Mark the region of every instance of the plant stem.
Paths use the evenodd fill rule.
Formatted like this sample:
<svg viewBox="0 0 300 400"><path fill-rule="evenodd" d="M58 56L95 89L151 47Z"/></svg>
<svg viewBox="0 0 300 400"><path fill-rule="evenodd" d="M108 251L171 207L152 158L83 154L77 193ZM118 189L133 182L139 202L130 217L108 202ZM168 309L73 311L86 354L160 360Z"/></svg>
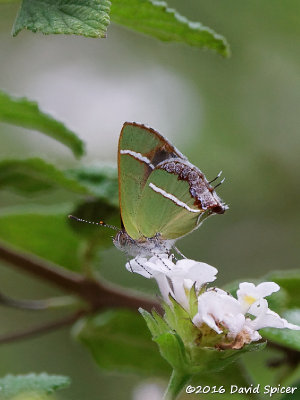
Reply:
<svg viewBox="0 0 300 400"><path fill-rule="evenodd" d="M188 381L191 377L191 375L189 374L185 374L184 372L173 370L172 374L170 378L168 386L164 395L163 400L173 400L177 399L178 396L184 387L184 386Z"/></svg>
<svg viewBox="0 0 300 400"><path fill-rule="evenodd" d="M0 259L9 264L23 271L54 285L63 290L74 294L84 300L89 306L91 310L96 311L111 308L128 308L137 311L140 306L149 311L154 308L161 314L162 308L157 300L121 288L107 283L94 280L83 276L77 273L65 269L31 254L29 255L0 242Z"/></svg>
<svg viewBox="0 0 300 400"><path fill-rule="evenodd" d="M86 310L80 310L75 313L62 318L58 320L52 321L47 323L32 327L23 331L19 331L2 335L0 335L0 344L5 344L15 342L19 340L22 340L33 337L56 330L60 328L74 324L77 320L86 314Z"/></svg>

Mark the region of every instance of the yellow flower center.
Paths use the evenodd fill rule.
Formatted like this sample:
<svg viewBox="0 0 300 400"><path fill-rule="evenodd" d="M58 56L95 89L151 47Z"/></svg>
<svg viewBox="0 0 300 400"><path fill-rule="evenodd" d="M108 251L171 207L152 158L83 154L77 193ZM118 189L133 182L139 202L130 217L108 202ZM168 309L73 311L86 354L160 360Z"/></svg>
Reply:
<svg viewBox="0 0 300 400"><path fill-rule="evenodd" d="M244 296L244 300L248 305L252 305L256 300L257 299L253 297L248 295L246 295Z"/></svg>

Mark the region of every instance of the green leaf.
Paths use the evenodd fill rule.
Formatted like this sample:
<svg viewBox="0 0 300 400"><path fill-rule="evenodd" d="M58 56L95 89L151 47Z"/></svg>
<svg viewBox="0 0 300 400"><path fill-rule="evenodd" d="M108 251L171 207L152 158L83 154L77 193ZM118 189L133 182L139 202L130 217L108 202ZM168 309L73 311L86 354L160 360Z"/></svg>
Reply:
<svg viewBox="0 0 300 400"><path fill-rule="evenodd" d="M115 168L104 166L95 166L83 167L66 171L58 170L54 165L47 163L44 160L36 158L21 160L6 160L0 161L0 189L11 189L27 196L37 195L50 190L63 189L69 192L81 195L91 195L102 200L101 207L105 203L113 209L115 214L119 213L118 208L118 186L117 173ZM97 209L93 208L88 215L81 215L82 218L89 219L94 218L95 222L100 218L104 219L107 215L105 206L102 213L99 205ZM90 208L94 205L90 201L87 207Z"/></svg>
<svg viewBox="0 0 300 400"><path fill-rule="evenodd" d="M111 19L112 21L137 31L154 37L163 41L167 41L182 42L193 46L215 50L224 56L228 56L230 52L229 47L225 38L217 34L211 29L198 22L191 22L186 18L181 15L175 10L169 7L164 1L148 0L113 0L111 8Z"/></svg>
<svg viewBox="0 0 300 400"><path fill-rule="evenodd" d="M281 288L285 290L288 296L287 301L286 307L289 308L296 308L296 307L300 308L300 293L299 289L300 285L300 270L279 271L276 271L269 274L264 277L264 280L275 281Z"/></svg>
<svg viewBox="0 0 300 400"><path fill-rule="evenodd" d="M141 308L139 308L139 311L143 317L146 322L148 328L151 333L151 335L155 337L161 333L160 328L161 330L160 324L153 318L152 314L145 310ZM158 316L161 321L163 321L162 317Z"/></svg>
<svg viewBox="0 0 300 400"><path fill-rule="evenodd" d="M35 32L39 31L45 34L69 34L82 35L88 37L106 37L107 28L110 22L109 14L111 2L108 0L23 0L22 4L13 28L13 36L15 36L23 29L27 29Z"/></svg>
<svg viewBox="0 0 300 400"><path fill-rule="evenodd" d="M105 165L96 165L92 166L83 166L76 169L68 170L66 173L70 178L75 179L83 186L85 186L89 193L97 197L105 200L112 205L119 206L118 191L118 176L116 168Z"/></svg>
<svg viewBox="0 0 300 400"><path fill-rule="evenodd" d="M34 213L29 213L17 215L10 215L0 216L0 238L18 248L41 257L72 270L81 271L80 251L81 247L81 242L68 226L68 213L46 215L40 214L38 210Z"/></svg>
<svg viewBox="0 0 300 400"><path fill-rule="evenodd" d="M67 388L70 384L70 379L67 377L55 375L50 375L43 373L38 375L33 373L26 375L19 375L15 376L11 375L8 375L0 379L0 399L8 399L13 396L23 393L30 392L35 392L45 394L50 394L57 390Z"/></svg>
<svg viewBox="0 0 300 400"><path fill-rule="evenodd" d="M183 342L178 334L174 332L166 332L154 338L155 342L158 344L160 351L161 355L169 362L173 369L186 372L189 371L189 367Z"/></svg>
<svg viewBox="0 0 300 400"><path fill-rule="evenodd" d="M232 363L236 361L240 358L242 354L250 352L259 351L265 348L266 342L260 343L253 343L246 345L241 349L237 350L230 349L222 350L218 350L214 348L204 347L198 347L194 346L191 350L191 371L194 371L194 374L201 373L217 372L222 370L227 367Z"/></svg>
<svg viewBox="0 0 300 400"><path fill-rule="evenodd" d="M146 375L152 375L165 376L170 373L170 369L166 362L162 359L155 344L151 339L150 334L145 323L139 314L126 310L110 310L97 315L93 317L86 318L78 322L74 328L74 333L77 338L81 342L88 348L99 367L104 370L125 372L126 373L131 372Z"/></svg>
<svg viewBox="0 0 300 400"><path fill-rule="evenodd" d="M161 316L154 310L150 313L140 308L139 311L143 317L147 324L148 328L150 331L154 339L155 338L164 333L169 331L170 329L169 327Z"/></svg>
<svg viewBox="0 0 300 400"><path fill-rule="evenodd" d="M294 350L300 351L300 331L287 329L268 328L260 330L260 334L265 338L277 344L290 348ZM300 309L293 309L286 311L283 315L289 322L300 326Z"/></svg>
<svg viewBox="0 0 300 400"><path fill-rule="evenodd" d="M60 142L70 148L76 157L84 155L84 144L75 133L66 128L65 125L46 114L41 111L36 103L24 98L14 98L5 93L0 90L0 122L3 122L38 131Z"/></svg>
<svg viewBox="0 0 300 400"><path fill-rule="evenodd" d="M69 191L81 194L86 194L90 192L82 185L75 180L67 176L67 174L41 159L35 158L22 160L6 160L0 161L0 189L12 189L25 195L38 194L45 191L61 188L65 189Z"/></svg>

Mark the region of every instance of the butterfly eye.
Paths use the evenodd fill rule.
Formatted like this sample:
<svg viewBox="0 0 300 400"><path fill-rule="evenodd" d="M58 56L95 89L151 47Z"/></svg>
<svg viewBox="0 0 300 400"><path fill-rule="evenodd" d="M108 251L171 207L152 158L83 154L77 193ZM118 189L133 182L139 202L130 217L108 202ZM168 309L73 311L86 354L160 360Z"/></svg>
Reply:
<svg viewBox="0 0 300 400"><path fill-rule="evenodd" d="M125 232L121 231L119 231L116 236L115 239L121 246L126 246L126 245L128 241L128 236Z"/></svg>

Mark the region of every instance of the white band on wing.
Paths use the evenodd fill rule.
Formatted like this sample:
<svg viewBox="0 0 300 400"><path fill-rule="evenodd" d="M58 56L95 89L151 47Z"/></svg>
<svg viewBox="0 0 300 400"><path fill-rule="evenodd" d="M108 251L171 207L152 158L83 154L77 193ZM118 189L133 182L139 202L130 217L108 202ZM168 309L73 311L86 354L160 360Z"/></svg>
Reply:
<svg viewBox="0 0 300 400"><path fill-rule="evenodd" d="M200 213L202 211L200 210L190 208L187 204L179 200L178 198L171 194L158 187L152 183L149 183L149 187L156 192L162 195L166 198L172 201L177 205L183 208L184 208L190 212L196 213Z"/></svg>
<svg viewBox="0 0 300 400"><path fill-rule="evenodd" d="M144 156L140 153L130 150L120 150L120 154L126 154L131 156L137 160L147 164L151 169L153 169L155 168L148 158Z"/></svg>

